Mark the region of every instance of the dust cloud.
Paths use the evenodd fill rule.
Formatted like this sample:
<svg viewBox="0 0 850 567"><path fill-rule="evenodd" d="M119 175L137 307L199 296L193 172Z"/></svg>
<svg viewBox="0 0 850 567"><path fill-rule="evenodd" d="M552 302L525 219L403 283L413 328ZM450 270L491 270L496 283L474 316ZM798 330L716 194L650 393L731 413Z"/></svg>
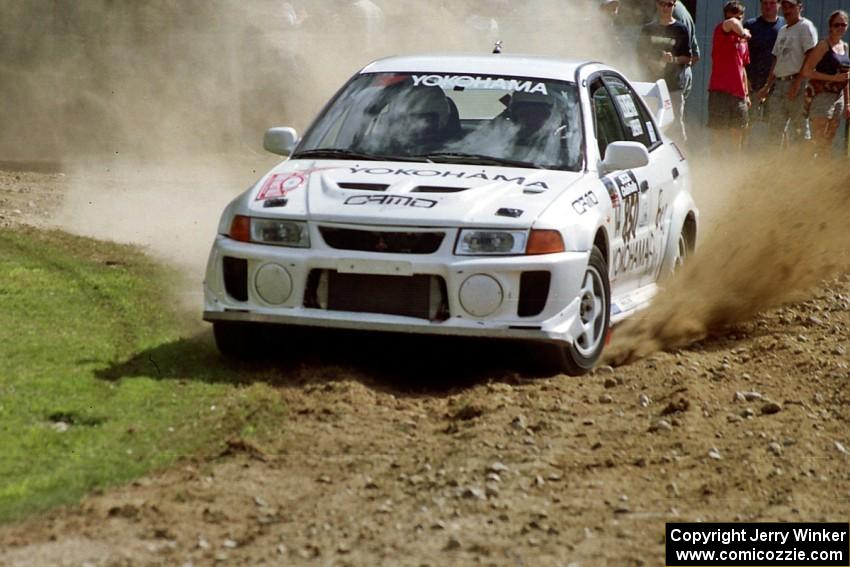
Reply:
<svg viewBox="0 0 850 567"><path fill-rule="evenodd" d="M183 160L202 152L259 153L262 133L269 126L287 124L302 130L342 82L371 60L390 55L429 52L489 53L496 39L504 40L505 52L607 58L595 0L539 0L521 3L498 0L470 0L458 2L399 0L251 0L186 0L62 2L58 0L0 0L4 32L0 37L0 94L4 103L0 109L0 160L72 160L93 156Z"/></svg>
<svg viewBox="0 0 850 567"><path fill-rule="evenodd" d="M503 40L505 52L603 59L609 57L595 0L540 0L522 3L492 0L454 2L401 0L251 0L170 0L142 1L88 0L81 2L0 0L4 31L0 38L0 96L5 103L0 108L0 161L59 161L71 184L55 221L60 228L90 236L137 244L178 266L187 275L187 289L198 295L206 256L222 207L280 159L261 150L262 134L267 127L289 125L302 131L345 80L370 61L390 55L430 52L489 54L496 39Z"/></svg>
<svg viewBox="0 0 850 567"><path fill-rule="evenodd" d="M697 163L695 183L696 200L702 207L701 245L681 271L671 278L649 308L615 329L612 343L604 355L610 364L625 364L658 351L682 347L729 326L749 320L758 313L792 300L806 299L806 292L816 285L850 269L850 208L844 206L850 194L850 176L845 162L788 163L787 156L764 158L718 168L708 163Z"/></svg>

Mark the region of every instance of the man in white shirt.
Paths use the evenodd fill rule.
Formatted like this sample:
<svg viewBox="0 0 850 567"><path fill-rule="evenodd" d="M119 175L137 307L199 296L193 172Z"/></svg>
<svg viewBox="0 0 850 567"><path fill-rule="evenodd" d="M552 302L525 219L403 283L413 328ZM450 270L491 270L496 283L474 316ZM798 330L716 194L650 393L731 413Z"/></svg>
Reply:
<svg viewBox="0 0 850 567"><path fill-rule="evenodd" d="M781 4L786 24L779 32L773 50L774 62L766 83L758 93L759 100L764 100L770 97L771 112L768 118L768 123L771 139L781 141L783 136L789 145L804 139L806 130L806 120L803 114L805 82L800 73L807 53L814 48L818 41L817 29L811 21L801 16L803 7L802 0L782 0Z"/></svg>

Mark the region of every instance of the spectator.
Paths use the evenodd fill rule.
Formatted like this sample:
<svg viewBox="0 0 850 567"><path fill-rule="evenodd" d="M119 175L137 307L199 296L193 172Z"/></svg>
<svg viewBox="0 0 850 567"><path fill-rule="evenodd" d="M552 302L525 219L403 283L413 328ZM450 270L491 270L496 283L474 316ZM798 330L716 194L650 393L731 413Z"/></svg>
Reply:
<svg viewBox="0 0 850 567"><path fill-rule="evenodd" d="M772 140L779 141L784 140L790 146L804 138L806 126L804 115L803 98L801 92L805 87L803 78L800 73L807 53L813 49L818 41L817 30L810 20L802 17L803 4L801 0L782 0L781 4L786 24L779 32L772 52L774 57L773 64L766 83L759 92L759 100L768 99L772 107L768 119L769 133Z"/></svg>
<svg viewBox="0 0 850 567"><path fill-rule="evenodd" d="M630 23L643 25L650 22L658 22L658 16L657 8L654 0L631 0L633 1L621 4L618 17L623 20ZM696 36L694 21L691 14L683 2L677 2L673 10L673 17L684 25L688 31L689 41L693 60L691 65L695 65L699 60L701 56L700 50Z"/></svg>
<svg viewBox="0 0 850 567"><path fill-rule="evenodd" d="M625 51L621 40L622 32L620 28L619 13L621 5L619 0L600 0L599 5L599 9L600 19L607 36L606 41L597 43L597 57L609 64L617 64L619 59L623 57Z"/></svg>
<svg viewBox="0 0 850 567"><path fill-rule="evenodd" d="M802 69L802 76L809 80L806 96L808 104L816 155L828 156L830 148L843 116L850 121L850 51L847 43L842 40L848 26L848 14L840 10L832 13L829 19L829 33L827 38L817 43L814 49L809 52Z"/></svg>
<svg viewBox="0 0 850 567"><path fill-rule="evenodd" d="M673 17L676 0L656 0L658 20L645 25L641 31L638 46L639 57L651 80L665 79L673 101L674 115L679 118L680 136L673 135L683 141L687 140L684 119L685 102L692 86L692 76L691 65L693 61L687 27Z"/></svg>
<svg viewBox="0 0 850 567"><path fill-rule="evenodd" d="M722 155L725 149L737 152L742 148L743 137L748 121L748 113L751 105L745 67L750 61L749 56L748 41L752 35L743 27L744 6L739 0L726 1L723 10L724 21L714 28L712 47L712 68L709 86L709 111L708 126L712 131L712 149L715 157Z"/></svg>
<svg viewBox="0 0 850 567"><path fill-rule="evenodd" d="M758 93L767 82L773 60L772 52L780 29L785 25L785 19L778 15L779 0L761 0L760 5L761 13L759 17L746 20L743 26L752 34L749 43L750 63L747 67L747 75L750 85L750 93ZM755 100L752 102L758 106L751 113L751 126L755 121L764 122L768 120L770 109L765 100ZM756 135L754 130L752 135Z"/></svg>
<svg viewBox="0 0 850 567"><path fill-rule="evenodd" d="M600 0L600 11L613 23L616 19L619 13L620 5L620 0Z"/></svg>
<svg viewBox="0 0 850 567"><path fill-rule="evenodd" d="M674 7L673 17L687 28L692 60L691 65L697 64L701 57L701 53L696 34L696 29L693 18L685 5L678 1Z"/></svg>

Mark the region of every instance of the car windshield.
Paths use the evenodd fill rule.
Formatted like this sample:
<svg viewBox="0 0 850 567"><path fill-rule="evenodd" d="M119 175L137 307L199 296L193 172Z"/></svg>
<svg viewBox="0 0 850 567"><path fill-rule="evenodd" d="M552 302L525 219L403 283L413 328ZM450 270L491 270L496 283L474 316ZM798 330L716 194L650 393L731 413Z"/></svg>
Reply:
<svg viewBox="0 0 850 567"><path fill-rule="evenodd" d="M578 171L582 164L583 141L577 90L575 83L527 77L433 73L375 73L359 75L349 82L311 126L293 157L327 157L341 159L377 159L501 165Z"/></svg>

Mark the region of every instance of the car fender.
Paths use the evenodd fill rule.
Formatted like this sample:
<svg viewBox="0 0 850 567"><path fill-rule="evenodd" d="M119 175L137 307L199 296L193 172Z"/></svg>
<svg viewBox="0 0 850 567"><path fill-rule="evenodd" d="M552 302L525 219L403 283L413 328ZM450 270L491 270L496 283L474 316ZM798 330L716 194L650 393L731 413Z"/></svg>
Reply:
<svg viewBox="0 0 850 567"><path fill-rule="evenodd" d="M592 249L596 235L599 229L605 227L606 219L610 217L611 203L610 198L603 184L599 183L583 183L575 185L554 203L534 222L532 229L553 229L561 231L564 238L566 250L571 251L588 252ZM610 238L606 231L606 239Z"/></svg>
<svg viewBox="0 0 850 567"><path fill-rule="evenodd" d="M218 234L226 235L229 234L232 222L235 215L240 214L249 214L248 209L248 197L256 187L256 183L230 201L223 211L218 223Z"/></svg>
<svg viewBox="0 0 850 567"><path fill-rule="evenodd" d="M684 227L685 221L688 215L692 215L696 226L695 241L690 244L696 247L699 234L699 214L692 196L689 191L681 191L675 198L671 206L670 229L666 237L664 258L660 270L660 274L668 274L672 272L673 264L677 250L677 242L680 234Z"/></svg>

